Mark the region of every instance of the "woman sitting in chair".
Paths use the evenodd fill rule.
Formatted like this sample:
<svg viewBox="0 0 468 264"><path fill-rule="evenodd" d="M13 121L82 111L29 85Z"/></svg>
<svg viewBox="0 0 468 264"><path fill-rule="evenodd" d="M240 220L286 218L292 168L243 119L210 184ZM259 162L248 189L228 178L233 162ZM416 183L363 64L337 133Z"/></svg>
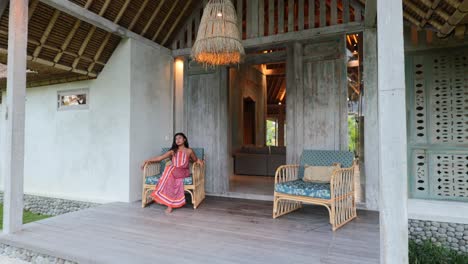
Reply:
<svg viewBox="0 0 468 264"><path fill-rule="evenodd" d="M190 176L189 163L190 160L197 163L203 164L203 161L198 159L193 150L189 148L189 144L186 136L182 133L178 133L174 135L172 147L168 152L162 155L145 161L142 166L142 170L147 163L160 162L171 157L172 163L168 162L161 177L158 182L151 196L156 203L162 204L167 206L166 212L171 213L174 208L179 208L185 205L184 184L184 178L185 178Z"/></svg>

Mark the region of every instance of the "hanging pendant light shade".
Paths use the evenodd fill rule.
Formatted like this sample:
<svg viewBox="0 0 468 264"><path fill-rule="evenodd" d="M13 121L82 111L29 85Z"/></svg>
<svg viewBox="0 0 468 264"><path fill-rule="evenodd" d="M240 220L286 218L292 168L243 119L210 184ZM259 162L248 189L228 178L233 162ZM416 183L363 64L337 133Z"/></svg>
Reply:
<svg viewBox="0 0 468 264"><path fill-rule="evenodd" d="M202 64L212 66L234 64L239 64L245 55L244 49L242 45L237 20L237 14L231 0L210 0L204 10L200 24L196 40L192 48L192 58Z"/></svg>

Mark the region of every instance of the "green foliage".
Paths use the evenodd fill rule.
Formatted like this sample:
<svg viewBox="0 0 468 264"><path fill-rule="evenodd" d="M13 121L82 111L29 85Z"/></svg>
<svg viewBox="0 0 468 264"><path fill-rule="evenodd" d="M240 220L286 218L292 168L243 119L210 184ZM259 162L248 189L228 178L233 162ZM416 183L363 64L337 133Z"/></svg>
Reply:
<svg viewBox="0 0 468 264"><path fill-rule="evenodd" d="M412 264L468 264L468 254L463 254L451 249L436 245L430 241L425 241L420 244L410 240L409 245L409 263Z"/></svg>
<svg viewBox="0 0 468 264"><path fill-rule="evenodd" d="M23 214L23 222L24 224L32 222L41 220L47 218L51 217L52 216L42 215L36 214L28 211L24 211ZM3 227L3 204L0 204L0 229L4 228Z"/></svg>
<svg viewBox="0 0 468 264"><path fill-rule="evenodd" d="M276 129L277 124L275 121L271 120L267 120L267 140L266 145L269 146L277 146L277 127Z"/></svg>
<svg viewBox="0 0 468 264"><path fill-rule="evenodd" d="M356 115L348 115L348 139L349 151L355 152L356 148L356 143L358 139L357 136L358 136L357 131Z"/></svg>

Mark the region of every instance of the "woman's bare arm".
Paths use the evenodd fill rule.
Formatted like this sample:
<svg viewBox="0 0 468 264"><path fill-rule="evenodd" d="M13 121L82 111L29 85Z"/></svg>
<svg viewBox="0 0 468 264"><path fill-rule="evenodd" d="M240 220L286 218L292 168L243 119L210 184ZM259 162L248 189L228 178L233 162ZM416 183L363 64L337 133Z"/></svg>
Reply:
<svg viewBox="0 0 468 264"><path fill-rule="evenodd" d="M161 161L171 157L173 155L173 151L171 150L162 155L152 158L149 159L144 161L141 167L143 170L145 166L145 165L151 163L161 162Z"/></svg>
<svg viewBox="0 0 468 264"><path fill-rule="evenodd" d="M203 160L198 159L198 158L195 153L191 148L190 151L190 157L193 162L203 164Z"/></svg>

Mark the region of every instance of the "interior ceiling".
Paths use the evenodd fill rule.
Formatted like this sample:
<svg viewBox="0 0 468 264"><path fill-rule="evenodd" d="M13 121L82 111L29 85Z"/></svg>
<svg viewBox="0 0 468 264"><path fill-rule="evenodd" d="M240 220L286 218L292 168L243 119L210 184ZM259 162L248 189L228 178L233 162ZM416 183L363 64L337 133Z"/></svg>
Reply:
<svg viewBox="0 0 468 264"><path fill-rule="evenodd" d="M267 83L267 101L268 105L275 105L280 103L284 104L286 100L286 78L285 71L286 63L276 63L274 64L270 64L266 65L266 72L268 72L266 77Z"/></svg>

